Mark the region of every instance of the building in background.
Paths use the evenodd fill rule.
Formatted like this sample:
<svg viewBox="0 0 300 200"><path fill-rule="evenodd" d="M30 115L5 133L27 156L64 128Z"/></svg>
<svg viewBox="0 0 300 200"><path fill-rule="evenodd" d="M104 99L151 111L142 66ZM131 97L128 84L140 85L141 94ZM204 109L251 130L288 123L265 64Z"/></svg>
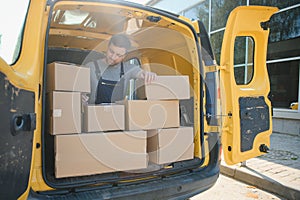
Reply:
<svg viewBox="0 0 300 200"><path fill-rule="evenodd" d="M300 0L290 0L288 1L274 0L191 0L187 1L177 0L150 0L145 4L155 7L177 13L193 20L199 20L203 22L209 34L217 62L219 63L222 41L227 19L230 13L235 7L245 5L249 6L252 5L275 6L281 9L270 19L270 33L267 57L267 64L268 72L270 77L271 89L270 97L273 105L273 130L279 132L300 135L300 106L293 109L289 106L293 103L299 102L300 98L300 19ZM246 84L251 81L251 71L249 67L249 61L246 60L247 56L240 55L236 62L235 69L236 75L240 81L238 84ZM247 51L251 48L251 43L246 40L243 42L243 49L238 49L241 53L247 55Z"/></svg>

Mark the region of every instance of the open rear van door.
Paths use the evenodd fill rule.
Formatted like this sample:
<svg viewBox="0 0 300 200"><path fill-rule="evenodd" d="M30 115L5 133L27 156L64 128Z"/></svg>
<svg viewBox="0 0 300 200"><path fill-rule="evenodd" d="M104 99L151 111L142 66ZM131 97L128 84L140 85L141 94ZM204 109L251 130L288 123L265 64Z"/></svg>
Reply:
<svg viewBox="0 0 300 200"><path fill-rule="evenodd" d="M220 64L220 70L222 105L222 114L227 116L223 118L222 141L224 155L225 159L228 164L234 164L263 154L267 152L270 146L270 136L272 132L272 120L271 103L268 97L270 86L266 64L266 57L269 31L268 22L270 18L278 9L273 7L251 6L242 6L233 10L228 19L223 39Z"/></svg>

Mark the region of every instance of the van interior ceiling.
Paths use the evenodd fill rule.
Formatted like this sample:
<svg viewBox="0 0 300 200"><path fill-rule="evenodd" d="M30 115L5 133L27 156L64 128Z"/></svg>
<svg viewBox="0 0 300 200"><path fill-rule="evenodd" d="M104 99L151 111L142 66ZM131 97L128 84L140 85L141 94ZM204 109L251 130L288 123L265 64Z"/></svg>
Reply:
<svg viewBox="0 0 300 200"><path fill-rule="evenodd" d="M103 3L62 2L55 3L53 8L50 29L46 46L47 58L47 64L54 62L62 62L73 63L79 65L83 65L102 56L106 49L108 39L113 35L119 33L125 33L129 35L133 44L133 48L125 58L129 60L133 58L138 59L141 66L155 72L159 75L188 75L191 89L191 98L188 100L180 100L180 124L182 125L194 127L194 79L193 74L198 73L198 52L194 42L195 39L192 31L187 27L170 18L163 17L154 12L141 10L137 7L134 11L121 5L109 6ZM181 164L180 170L193 168L197 168L202 163L200 158L195 157L193 160L184 161L166 166L155 166L142 173L119 172L78 177L74 177L57 179L54 174L54 139L52 135L45 133L44 140L43 173L50 185L61 188L72 185L84 185L100 181L103 183L115 180L127 180L131 178L144 177L152 176L153 170L157 176L174 173L178 170L176 166ZM187 168L182 168L183 164Z"/></svg>
<svg viewBox="0 0 300 200"><path fill-rule="evenodd" d="M102 4L98 6L93 5L62 5L58 4L54 7L49 34L48 49L70 49L85 51L89 52L92 51L101 53L105 51L107 44L107 40L113 35L119 33L125 33L130 35L134 46L130 55L150 56L154 54L158 55L162 52L168 52L175 59L180 57L185 59L187 64L197 64L193 59L196 47L190 45L195 45L189 40L194 40L192 32L173 20L161 17L155 13L152 14L144 11L137 10L133 12L132 10L117 6L115 7L106 7ZM169 61L169 67L175 67L174 61ZM185 66L185 68L192 68L192 66Z"/></svg>

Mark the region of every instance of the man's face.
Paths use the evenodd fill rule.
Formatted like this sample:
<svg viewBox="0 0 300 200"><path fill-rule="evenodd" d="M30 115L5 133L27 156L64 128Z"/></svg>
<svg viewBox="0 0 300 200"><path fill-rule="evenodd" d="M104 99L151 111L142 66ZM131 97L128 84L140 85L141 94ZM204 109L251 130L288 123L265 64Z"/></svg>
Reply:
<svg viewBox="0 0 300 200"><path fill-rule="evenodd" d="M111 43L108 48L106 55L106 61L108 65L115 65L121 62L122 62L125 57L126 53L126 49L122 47L118 47Z"/></svg>

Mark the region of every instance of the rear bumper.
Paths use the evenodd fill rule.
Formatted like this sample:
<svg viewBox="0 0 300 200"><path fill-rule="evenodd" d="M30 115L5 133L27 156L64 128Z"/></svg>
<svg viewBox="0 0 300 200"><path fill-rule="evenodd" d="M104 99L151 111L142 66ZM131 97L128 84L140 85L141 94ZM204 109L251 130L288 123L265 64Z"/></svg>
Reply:
<svg viewBox="0 0 300 200"><path fill-rule="evenodd" d="M72 199L129 199L131 200L136 199L140 200L141 199L185 199L189 197L193 196L206 190L213 186L217 179L219 175L219 165L215 165L215 168L207 168L203 170L194 171L179 175L175 175L163 178L156 180L145 182L137 184L121 184L116 186L112 186L104 188L93 188L68 191L53 192L41 193L37 193L33 191L30 192L28 199L65 199L63 200Z"/></svg>

